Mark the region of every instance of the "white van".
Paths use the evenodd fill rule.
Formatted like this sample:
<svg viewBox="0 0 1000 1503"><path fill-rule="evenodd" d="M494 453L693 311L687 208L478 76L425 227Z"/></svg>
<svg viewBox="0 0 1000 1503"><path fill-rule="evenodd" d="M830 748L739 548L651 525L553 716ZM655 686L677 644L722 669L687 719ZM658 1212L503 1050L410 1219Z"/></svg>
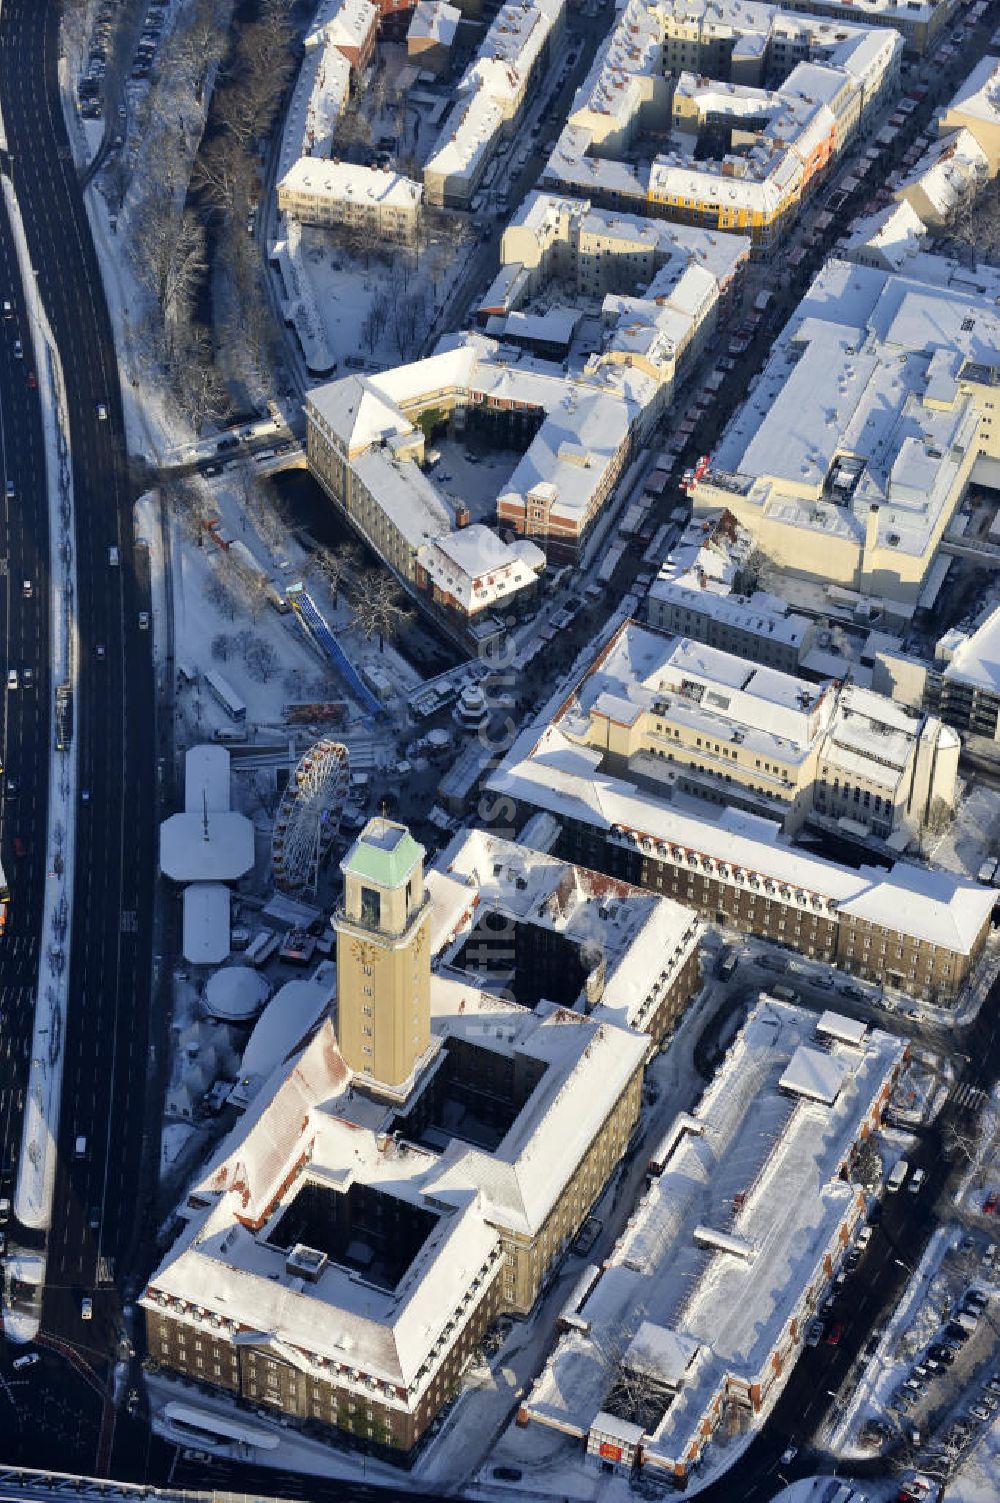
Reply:
<svg viewBox="0 0 1000 1503"><path fill-rule="evenodd" d="M888 1192L896 1192L901 1188L907 1176L909 1169L907 1161L901 1158L897 1161L888 1178L886 1188Z"/></svg>

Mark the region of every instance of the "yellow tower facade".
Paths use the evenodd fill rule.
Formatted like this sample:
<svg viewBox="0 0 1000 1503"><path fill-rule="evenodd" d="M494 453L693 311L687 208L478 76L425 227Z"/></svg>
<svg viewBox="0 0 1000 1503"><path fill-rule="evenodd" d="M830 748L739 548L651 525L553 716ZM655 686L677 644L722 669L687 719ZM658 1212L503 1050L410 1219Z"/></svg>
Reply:
<svg viewBox="0 0 1000 1503"><path fill-rule="evenodd" d="M424 850L403 825L381 818L371 819L340 864L344 879L343 901L334 918L337 941L338 1042L345 1061L355 1073L394 1094L406 1085L430 1042L430 977L429 902L423 883Z"/></svg>

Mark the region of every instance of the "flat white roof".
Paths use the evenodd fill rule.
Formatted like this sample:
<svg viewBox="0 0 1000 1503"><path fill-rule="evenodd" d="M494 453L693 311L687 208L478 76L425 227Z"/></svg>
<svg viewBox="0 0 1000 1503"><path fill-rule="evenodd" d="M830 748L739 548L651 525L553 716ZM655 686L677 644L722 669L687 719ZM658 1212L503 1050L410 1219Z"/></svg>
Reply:
<svg viewBox="0 0 1000 1503"><path fill-rule="evenodd" d="M185 755L185 812L201 814L206 807L211 812L224 812L230 810L231 790L231 758L227 747L215 744L199 744L188 749Z"/></svg>
<svg viewBox="0 0 1000 1503"><path fill-rule="evenodd" d="M210 812L178 813L165 820L160 826L160 867L165 875L176 882L231 882L237 880L253 867L255 857L253 825L248 818L236 812L215 810Z"/></svg>
<svg viewBox="0 0 1000 1503"><path fill-rule="evenodd" d="M182 897L182 948L185 959L190 963L202 965L219 964L227 958L230 952L230 893L227 887L219 883L208 881L196 881L185 887Z"/></svg>

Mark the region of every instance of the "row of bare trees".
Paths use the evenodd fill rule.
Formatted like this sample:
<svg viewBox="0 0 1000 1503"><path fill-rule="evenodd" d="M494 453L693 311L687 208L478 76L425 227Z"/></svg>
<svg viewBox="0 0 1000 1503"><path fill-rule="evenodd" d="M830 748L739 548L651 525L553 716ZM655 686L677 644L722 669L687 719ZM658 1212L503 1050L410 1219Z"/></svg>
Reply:
<svg viewBox="0 0 1000 1503"><path fill-rule="evenodd" d="M355 545L348 543L335 548L321 548L314 553L310 562L310 573L329 590L335 604L341 593L347 599L352 625L368 640L377 637L380 651L384 651L385 641L397 637L410 615L403 593L395 579L387 569L365 566L361 552Z"/></svg>

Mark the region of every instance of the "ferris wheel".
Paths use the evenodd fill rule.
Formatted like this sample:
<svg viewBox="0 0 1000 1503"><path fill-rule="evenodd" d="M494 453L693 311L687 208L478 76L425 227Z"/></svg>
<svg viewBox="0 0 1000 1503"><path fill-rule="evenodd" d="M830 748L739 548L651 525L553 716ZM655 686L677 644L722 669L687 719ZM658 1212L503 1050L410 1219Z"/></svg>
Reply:
<svg viewBox="0 0 1000 1503"><path fill-rule="evenodd" d="M338 830L349 787L349 750L342 744L323 738L308 748L299 761L283 793L275 819L272 837L272 864L276 887L287 892L316 891L320 869Z"/></svg>

